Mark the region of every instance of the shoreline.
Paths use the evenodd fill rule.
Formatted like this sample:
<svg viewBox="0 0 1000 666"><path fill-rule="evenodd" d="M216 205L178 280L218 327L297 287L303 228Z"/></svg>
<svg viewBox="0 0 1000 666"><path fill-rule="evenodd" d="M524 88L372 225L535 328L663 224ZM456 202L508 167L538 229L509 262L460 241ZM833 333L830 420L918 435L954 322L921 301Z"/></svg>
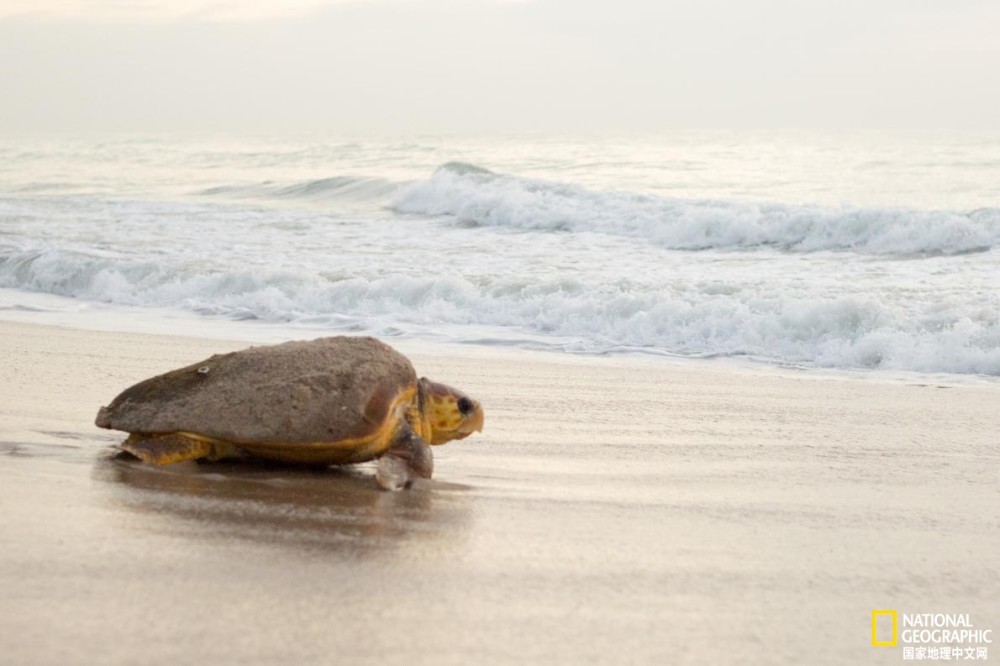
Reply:
<svg viewBox="0 0 1000 666"><path fill-rule="evenodd" d="M370 465L318 473L267 467L185 464L160 469L107 459L119 435L92 426L97 408L136 380L249 343L177 336L88 331L0 320L5 386L0 404L0 532L8 544L0 558L0 585L9 598L0 614L0 643L17 663L75 662L81 655L104 662L257 661L428 663L899 663L899 649L871 647L871 610L968 613L978 628L1000 628L1000 535L995 527L1000 496L1000 417L995 386L882 382L755 366L614 357L580 357L509 349L427 354L399 343L421 374L459 386L482 401L487 412L485 433L436 448L436 478L402 494L376 491Z"/></svg>
<svg viewBox="0 0 1000 666"><path fill-rule="evenodd" d="M380 339L408 354L445 358L457 356L518 357L535 357L541 362L603 362L626 364L662 364L707 371L757 373L765 375L823 380L872 382L894 384L1000 387L1000 377L985 374L818 366L757 359L745 356L714 355L699 357L641 348L591 353L541 348L518 344L484 343L427 339L416 336L381 336ZM226 318L204 317L187 311L168 308L142 308L138 310L85 302L79 311L59 311L69 305L82 305L74 299L57 295L32 293L32 297L50 309L36 309L19 304L25 294L15 289L0 288L0 323L47 327L88 332L212 340L235 349L253 345L272 344L293 339L309 339L331 335L375 335L334 329L298 327L272 322L242 322ZM164 331L161 324L152 324L162 316L175 330Z"/></svg>

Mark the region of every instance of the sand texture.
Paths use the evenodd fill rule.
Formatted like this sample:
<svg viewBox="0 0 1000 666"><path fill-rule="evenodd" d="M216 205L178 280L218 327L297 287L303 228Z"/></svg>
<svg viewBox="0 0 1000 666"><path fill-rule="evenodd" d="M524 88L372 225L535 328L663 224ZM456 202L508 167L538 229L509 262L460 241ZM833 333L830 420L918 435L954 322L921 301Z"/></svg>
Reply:
<svg viewBox="0 0 1000 666"><path fill-rule="evenodd" d="M980 626L1000 631L1000 394L997 386L957 386L638 358L586 358L464 348L448 354L409 353L418 373L469 391L486 409L485 433L435 448L435 477L399 494L377 490L371 464L320 472L225 463L150 467L109 457L119 434L94 427L96 409L138 381L247 343L73 330L0 322L0 647L4 664L525 664L899 664L900 651L870 646L872 609L969 613Z"/></svg>

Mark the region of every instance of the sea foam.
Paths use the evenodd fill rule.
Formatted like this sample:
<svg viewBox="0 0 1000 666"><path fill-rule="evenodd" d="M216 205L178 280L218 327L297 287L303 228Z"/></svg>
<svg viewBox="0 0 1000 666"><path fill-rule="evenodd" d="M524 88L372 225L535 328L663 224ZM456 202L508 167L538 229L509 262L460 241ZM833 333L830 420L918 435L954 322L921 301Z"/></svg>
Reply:
<svg viewBox="0 0 1000 666"><path fill-rule="evenodd" d="M32 308L48 293L106 307L180 309L200 315L316 329L317 335L340 331L548 348L584 353L642 351L698 357L739 357L791 365L975 373L1000 376L999 209L958 210L765 203L718 198L726 188L703 188L703 198L674 198L621 190L624 181L589 178L586 165L575 167L592 186L504 175L470 164L453 163L419 172L397 169L398 153L384 153L380 167L364 170L361 147L334 164L273 168L236 156L232 168L189 174L187 156L162 180L157 170L142 172L143 159L158 165L158 148L135 148L142 159L107 184L85 181L74 189L22 189L0 196L0 286L18 291L12 307ZM565 171L520 158L510 169L572 179ZM81 153L80 174L103 173L89 149ZM27 180L56 183L61 170L46 167ZM651 166L641 171L647 184L669 176Z"/></svg>
<svg viewBox="0 0 1000 666"><path fill-rule="evenodd" d="M482 280L450 275L337 277L292 270L201 270L195 261L142 259L50 249L17 250L0 246L0 286L120 305L182 308L199 314L383 334L389 331L429 332L457 341L503 340L505 344L521 344L586 353L647 350L697 357L736 356L784 364L1000 375L1000 313L987 302L935 300L915 307L903 299L893 302L858 295L823 297L764 289L722 288L716 282L651 289L635 283L614 286L563 279L525 281L515 276Z"/></svg>
<svg viewBox="0 0 1000 666"><path fill-rule="evenodd" d="M440 167L429 179L406 186L392 204L395 211L403 213L455 217L461 224L546 232L592 232L641 238L666 248L680 250L775 248L791 252L846 251L877 255L949 255L988 250L1000 244L1000 208L984 208L968 212L911 210L906 208L800 205L709 200L674 199L626 192L597 192L570 184L501 175L471 164L451 163Z"/></svg>

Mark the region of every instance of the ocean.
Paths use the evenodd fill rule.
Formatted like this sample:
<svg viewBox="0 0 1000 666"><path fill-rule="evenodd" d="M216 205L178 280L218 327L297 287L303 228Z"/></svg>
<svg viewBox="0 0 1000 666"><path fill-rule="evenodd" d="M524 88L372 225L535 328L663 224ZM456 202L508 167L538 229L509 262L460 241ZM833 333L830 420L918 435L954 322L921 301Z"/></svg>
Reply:
<svg viewBox="0 0 1000 666"><path fill-rule="evenodd" d="M642 354L735 359L791 367L1000 376L1000 135L960 133L691 132L655 134L345 137L314 135L258 136L184 135L16 138L0 139L0 317L65 325L274 339L346 333L452 344L502 345L580 354Z"/></svg>

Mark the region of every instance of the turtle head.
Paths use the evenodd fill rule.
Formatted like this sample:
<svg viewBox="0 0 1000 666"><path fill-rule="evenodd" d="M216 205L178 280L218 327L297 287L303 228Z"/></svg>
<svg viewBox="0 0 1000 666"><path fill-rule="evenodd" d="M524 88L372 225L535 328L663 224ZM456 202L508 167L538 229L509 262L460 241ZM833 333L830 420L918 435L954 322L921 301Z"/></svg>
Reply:
<svg viewBox="0 0 1000 666"><path fill-rule="evenodd" d="M420 385L423 396L424 416L430 426L430 435L427 441L431 444L442 444L451 440L464 438L475 432L482 432L484 420L484 413L480 403L463 392L446 385L432 381L426 378L420 378Z"/></svg>

